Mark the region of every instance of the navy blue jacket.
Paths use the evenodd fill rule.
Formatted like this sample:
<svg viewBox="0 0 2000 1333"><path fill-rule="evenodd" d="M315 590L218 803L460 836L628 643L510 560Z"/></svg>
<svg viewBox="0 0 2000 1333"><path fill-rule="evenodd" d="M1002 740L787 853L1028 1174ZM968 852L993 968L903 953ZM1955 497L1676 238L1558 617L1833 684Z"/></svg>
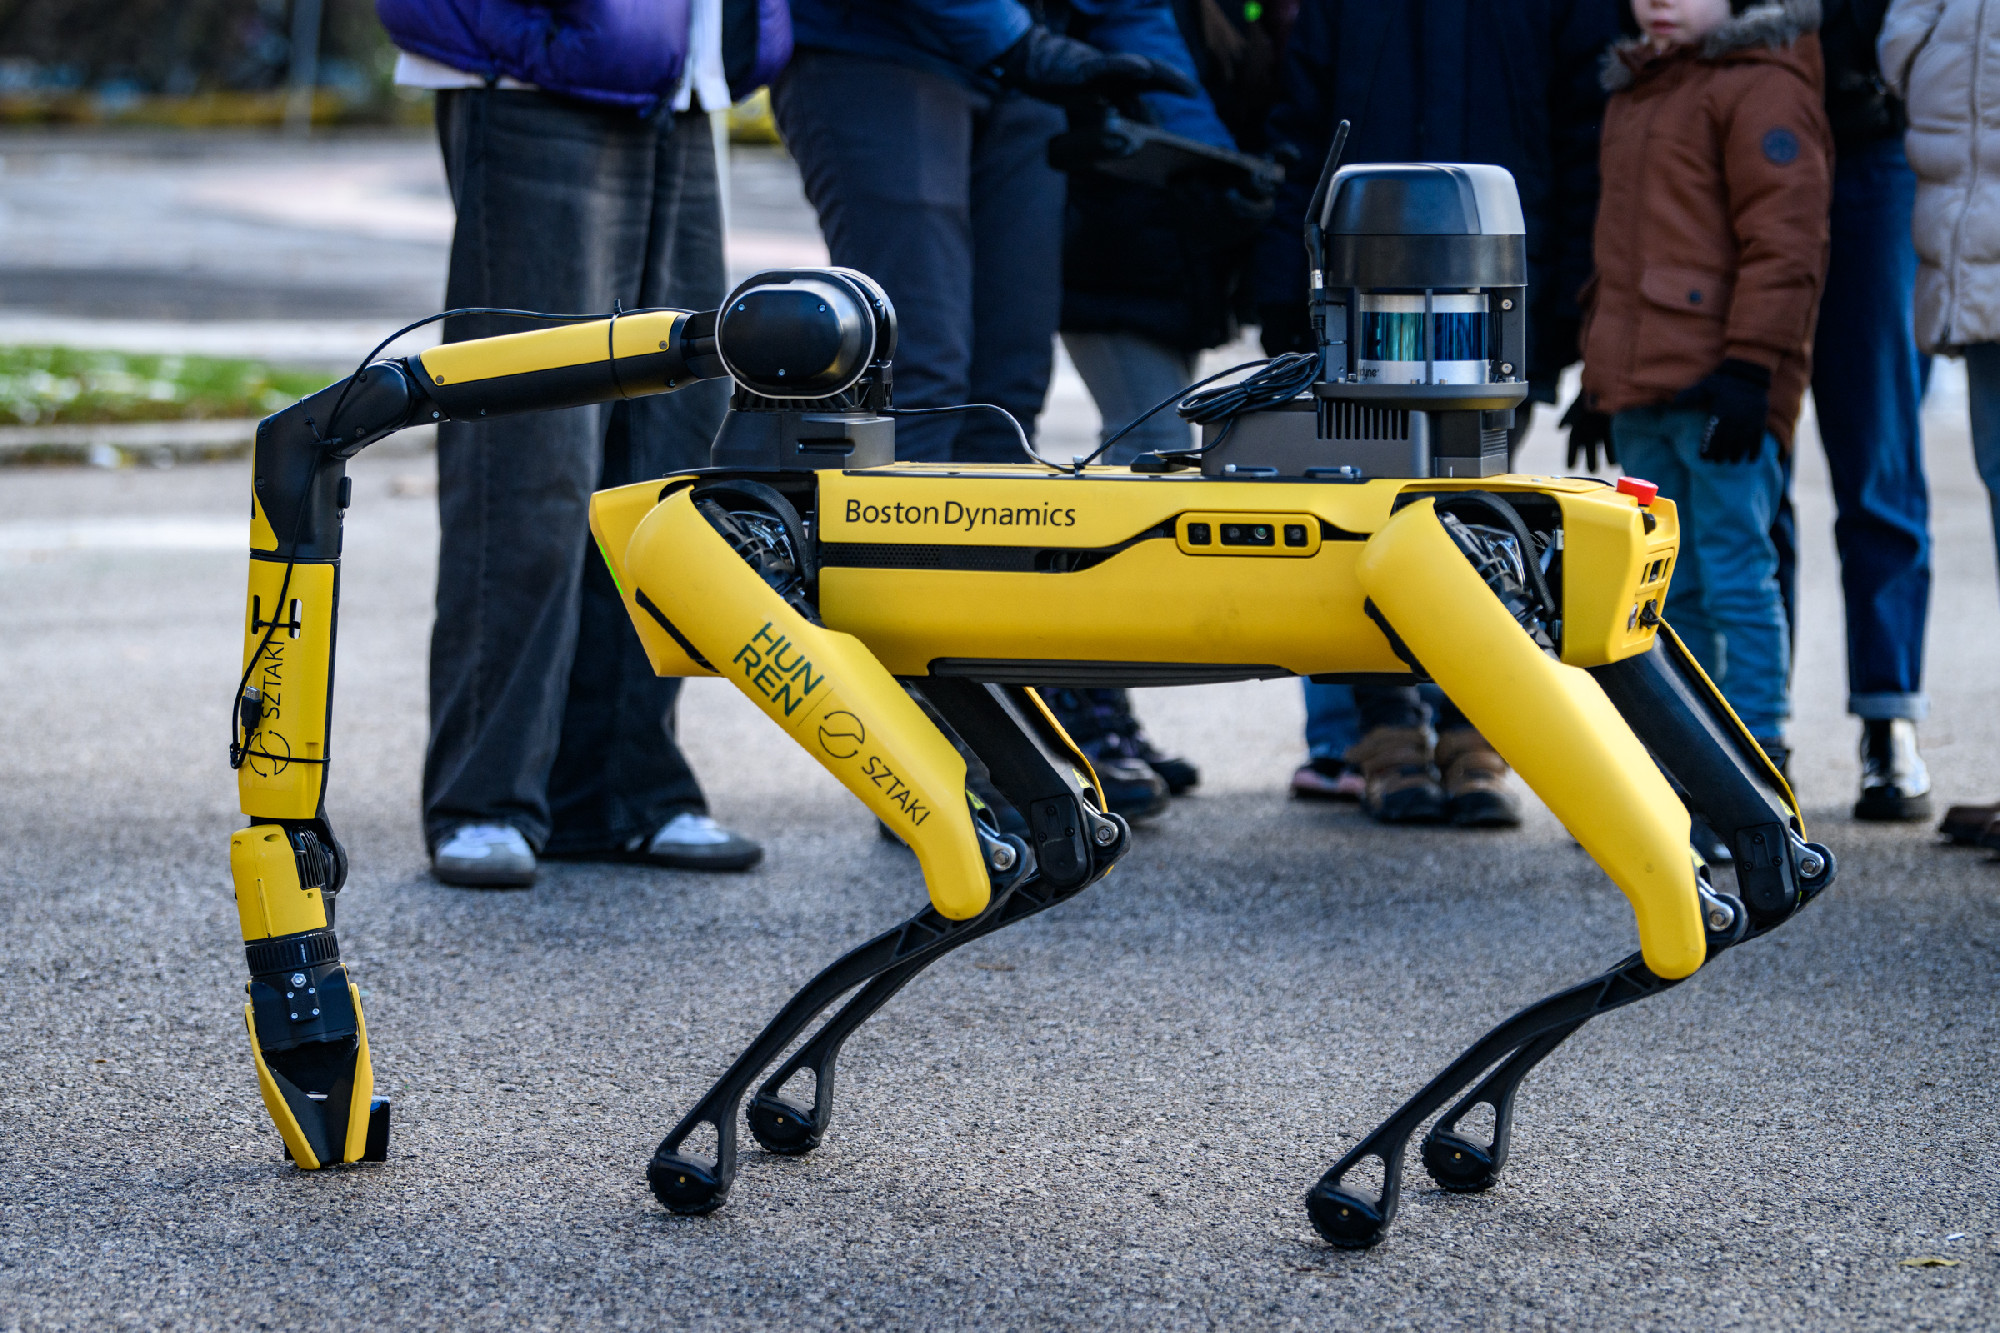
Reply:
<svg viewBox="0 0 2000 1333"><path fill-rule="evenodd" d="M1269 124L1273 146L1288 144L1298 154L1259 249L1254 283L1260 306L1306 300L1302 219L1337 121L1346 117L1354 124L1343 160L1346 164L1407 160L1498 164L1514 174L1525 215L1530 289L1530 375L1545 398L1559 369L1577 359L1578 293L1592 272L1591 248L1598 190L1597 145L1605 94L1598 81L1599 58L1619 34L1619 0L1304 0L1287 48L1280 97Z"/></svg>
<svg viewBox="0 0 2000 1333"><path fill-rule="evenodd" d="M554 93L652 114L670 97L680 81L687 56L688 0L377 0L377 14L398 48L492 80L511 78ZM723 0L725 70L733 97L744 97L776 76L793 49L787 0Z"/></svg>
<svg viewBox="0 0 2000 1333"><path fill-rule="evenodd" d="M872 58L931 71L977 87L992 87L986 68L1024 35L1036 20L1021 0L790 0L796 45ZM1070 0L1066 8L1075 14L1069 30L1104 50L1149 56L1195 77L1195 68L1177 27L1169 0ZM1223 148L1235 145L1206 97L1154 93L1143 97L1161 127Z"/></svg>

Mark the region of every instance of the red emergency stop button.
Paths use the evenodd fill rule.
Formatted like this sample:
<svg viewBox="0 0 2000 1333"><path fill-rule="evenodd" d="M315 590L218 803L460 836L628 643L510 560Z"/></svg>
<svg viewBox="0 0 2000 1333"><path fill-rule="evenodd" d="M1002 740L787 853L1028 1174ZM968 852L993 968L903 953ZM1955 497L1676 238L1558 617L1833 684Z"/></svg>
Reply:
<svg viewBox="0 0 2000 1333"><path fill-rule="evenodd" d="M1626 476L1619 479L1616 484L1616 492L1633 496L1641 508L1648 506L1657 496L1659 489L1658 485L1642 479Z"/></svg>

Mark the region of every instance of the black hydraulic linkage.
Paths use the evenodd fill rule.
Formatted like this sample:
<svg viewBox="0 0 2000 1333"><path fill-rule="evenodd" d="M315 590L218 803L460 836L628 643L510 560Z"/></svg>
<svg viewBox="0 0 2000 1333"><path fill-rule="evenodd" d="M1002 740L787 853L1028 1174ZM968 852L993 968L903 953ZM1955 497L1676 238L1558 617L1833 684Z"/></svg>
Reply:
<svg viewBox="0 0 2000 1333"><path fill-rule="evenodd" d="M1420 1149L1427 1172L1440 1187L1450 1192L1476 1192L1493 1186L1506 1162L1516 1096L1521 1083L1536 1066L1592 1018L1665 991L1680 982L1657 978L1634 953L1600 976L1532 1004L1489 1031L1326 1172L1305 1197L1308 1214L1321 1236L1337 1248L1360 1249L1380 1243L1394 1220L1401 1194L1401 1174L1408 1141L1420 1125L1484 1072L1492 1071L1436 1122ZM1708 924L1708 963L1727 950L1771 931L1786 918L1758 920L1732 897L1710 893L1704 883L1702 897ZM1831 886L1837 869L1831 851L1792 837L1787 856L1801 887L1797 911ZM1481 1103L1495 1111L1491 1140L1483 1145L1458 1132L1459 1121ZM1379 1192L1345 1184L1345 1176L1370 1157L1381 1165L1383 1180Z"/></svg>
<svg viewBox="0 0 2000 1333"><path fill-rule="evenodd" d="M819 1146L831 1121L835 1062L845 1040L919 973L953 949L1066 901L1105 873L1129 844L1129 831L1116 816L1102 816L1091 808L1060 742L1022 687L1001 687L948 677L908 682L926 710L987 766L996 790L1022 815L1036 848L1039 873L1022 883L1004 905L980 918L977 929L961 932L947 948L904 963L874 979L764 1083L747 1110L748 1125L761 1147L781 1155L802 1155ZM784 1095L785 1085L803 1070L815 1078L810 1106Z"/></svg>
<svg viewBox="0 0 2000 1333"><path fill-rule="evenodd" d="M698 1104L675 1127L658 1146L646 1174L654 1194L670 1212L702 1215L720 1207L726 1200L736 1172L736 1114L744 1094L754 1080L827 1007L844 994L892 970L951 947L962 936L999 913L1014 891L1014 885L995 886L994 900L980 916L956 922L928 907L898 926L844 955L798 991ZM716 1134L716 1157L680 1153L681 1145L704 1123Z"/></svg>
<svg viewBox="0 0 2000 1333"><path fill-rule="evenodd" d="M1421 1145L1421 1158L1430 1177L1442 1188L1451 1192L1479 1192L1491 1187L1506 1164L1516 1093L1529 1072L1587 1021L1580 1019L1550 1030L1519 1047L1435 1123ZM1494 1120L1490 1141L1481 1145L1457 1130L1464 1117L1481 1104L1492 1108Z"/></svg>
<svg viewBox="0 0 2000 1333"><path fill-rule="evenodd" d="M846 1039L922 971L951 951L1066 900L1102 877L1130 845L1130 829L1120 817L1099 811L1094 791L1082 786L1066 746L1026 690L958 680L907 681L912 692L988 767L998 791L1023 818L1028 839L979 827L983 841L1010 845L1014 858L987 856L989 866L1005 862L1009 871L996 877L993 902L978 917L952 922L929 908L838 960L801 989L659 1146L646 1173L653 1192L669 1212L705 1214L723 1206L736 1173L736 1112L751 1084L833 1001L859 987L858 993L760 1087L746 1114L759 1145L779 1155L798 1155L818 1147L831 1120L835 1061ZM716 1157L681 1152L685 1140L705 1124L716 1134ZM784 1085L803 1070L816 1080L810 1107L784 1096Z"/></svg>
<svg viewBox="0 0 2000 1333"><path fill-rule="evenodd" d="M965 926L940 947L898 964L866 984L831 1020L765 1081L745 1111L751 1133L761 1147L775 1154L797 1157L819 1147L831 1122L836 1060L847 1038L918 975L946 953L1065 901L1078 890L1057 890L1037 875L1017 887L1002 903ZM785 1095L785 1086L801 1071L809 1071L814 1081L810 1106Z"/></svg>

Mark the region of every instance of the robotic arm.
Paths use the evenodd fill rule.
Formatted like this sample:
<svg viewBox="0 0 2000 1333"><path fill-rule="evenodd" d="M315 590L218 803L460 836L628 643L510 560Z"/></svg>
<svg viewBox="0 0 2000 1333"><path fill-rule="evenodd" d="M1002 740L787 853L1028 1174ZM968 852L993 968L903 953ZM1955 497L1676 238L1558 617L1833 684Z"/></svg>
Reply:
<svg viewBox="0 0 2000 1333"><path fill-rule="evenodd" d="M851 390L894 349L893 314L877 286L859 274L826 270L762 275L717 312L646 311L518 334L443 345L409 357L379 361L261 422L256 439L243 675L232 705L230 759L249 826L231 837L230 861L250 979L245 1013L261 1094L291 1158L303 1168L385 1158L390 1106L375 1096L360 994L340 959L334 912L348 862L328 817L326 802L342 524L351 489L344 466L360 449L409 425L550 409L660 393L733 373L717 349L718 326L728 324L741 357L735 372L744 385L813 400Z"/></svg>

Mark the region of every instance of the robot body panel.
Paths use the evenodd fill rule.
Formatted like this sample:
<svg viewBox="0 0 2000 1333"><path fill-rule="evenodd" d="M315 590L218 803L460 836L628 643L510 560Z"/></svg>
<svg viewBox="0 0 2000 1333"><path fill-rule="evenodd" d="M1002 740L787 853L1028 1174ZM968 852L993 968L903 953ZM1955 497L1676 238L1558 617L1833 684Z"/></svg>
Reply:
<svg viewBox="0 0 2000 1333"><path fill-rule="evenodd" d="M1505 476L1476 482L1248 483L1094 470L1077 477L1003 466L961 476L946 468L904 466L815 474L819 610L850 665L870 653L871 676L1062 680L1077 671L1108 682L1145 683L1180 668L1187 676L1404 675L1412 670L1369 611L1370 603L1631 900L1647 966L1667 980L1691 975L1707 955L1687 811L1601 689L1571 658L1594 666L1649 650L1659 620L1639 614L1677 548L1672 506L1643 511L1634 498L1590 484ZM756 645L736 641L787 615L814 631L720 541L688 500L690 477L599 496L598 532L610 542L650 493L670 492L613 563L643 632L670 630L678 652L655 660L674 671L698 652L874 808L876 794L837 766L754 673ZM1564 607L1561 662L1534 644L1438 522L1431 497L1473 491L1556 502ZM961 920L978 896L970 825L955 831L966 867L932 903L944 915ZM907 749L937 731L925 718L900 717L892 744ZM744 608L743 623L709 629L719 600ZM670 509L683 538L670 543L647 537ZM884 714L868 734L886 737Z"/></svg>
<svg viewBox="0 0 2000 1333"><path fill-rule="evenodd" d="M965 797L966 763L883 665L855 638L809 622L734 554L682 488L660 503L634 532L624 560L635 598L645 593L715 668L837 778L916 852L937 910L952 921L975 917L989 903L989 876Z"/></svg>

